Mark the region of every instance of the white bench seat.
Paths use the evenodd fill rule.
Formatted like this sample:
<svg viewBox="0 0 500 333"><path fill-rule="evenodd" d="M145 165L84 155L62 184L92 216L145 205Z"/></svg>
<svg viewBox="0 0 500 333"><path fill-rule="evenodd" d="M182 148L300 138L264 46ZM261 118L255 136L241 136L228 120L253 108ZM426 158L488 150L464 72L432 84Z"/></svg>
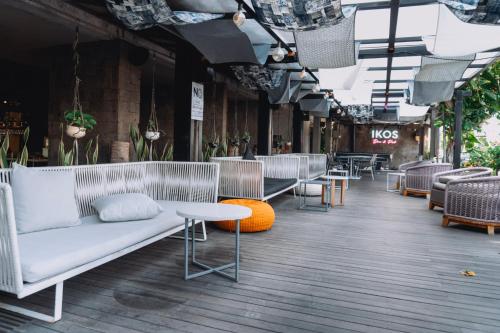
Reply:
<svg viewBox="0 0 500 333"><path fill-rule="evenodd" d="M165 211L153 219L139 221L121 222L101 222L96 214L81 218L82 224L74 227L54 229L18 235L23 281L31 283L36 282L56 275L96 260L177 227L184 225L184 220L176 215L176 208L183 204L178 202L158 201Z"/></svg>

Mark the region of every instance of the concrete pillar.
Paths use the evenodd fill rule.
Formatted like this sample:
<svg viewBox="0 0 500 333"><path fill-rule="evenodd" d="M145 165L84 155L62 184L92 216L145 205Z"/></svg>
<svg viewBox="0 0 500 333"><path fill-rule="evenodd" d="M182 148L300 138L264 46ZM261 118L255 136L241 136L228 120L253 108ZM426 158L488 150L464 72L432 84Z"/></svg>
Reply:
<svg viewBox="0 0 500 333"><path fill-rule="evenodd" d="M321 118L319 117L314 117L313 124L313 134L312 149L312 153L320 153L321 147Z"/></svg>
<svg viewBox="0 0 500 333"><path fill-rule="evenodd" d="M223 83L216 83L205 84L207 90L205 95L206 99L206 111L204 115L203 128L204 136L207 138L212 135L215 119L215 131L221 141L225 141L228 136L228 91L226 85ZM230 133L233 129L229 129Z"/></svg>
<svg viewBox="0 0 500 333"><path fill-rule="evenodd" d="M439 128L434 126L437 114L437 110L434 108L431 109L430 132L430 155L431 159L433 158L437 158L439 154L439 138Z"/></svg>
<svg viewBox="0 0 500 333"><path fill-rule="evenodd" d="M325 153L331 153L332 151L332 129L333 123L331 118L327 118L326 120L325 139Z"/></svg>
<svg viewBox="0 0 500 333"><path fill-rule="evenodd" d="M257 151L259 155L271 155L272 147L272 113L267 94L266 92L261 91L259 94L258 122L258 130Z"/></svg>
<svg viewBox="0 0 500 333"><path fill-rule="evenodd" d="M296 102L293 106L293 117L292 126L293 130L292 153L298 153L302 152L303 140L303 114L300 108L300 104Z"/></svg>
<svg viewBox="0 0 500 333"><path fill-rule="evenodd" d="M200 121L192 120L191 115L192 82L196 82L201 83L203 78L203 68L200 54L189 44L179 40L177 47L175 70L175 81L174 94L175 98L174 107L174 160L181 161L196 161L201 159L202 139L202 125ZM206 107L204 107L204 114L207 113Z"/></svg>
<svg viewBox="0 0 500 333"><path fill-rule="evenodd" d="M112 141L129 141L129 125L138 125L140 116L140 99L141 69L128 61L130 46L124 42L116 40L80 44L79 51L80 57L79 76L81 80L80 89L80 96L83 112L93 115L97 122L96 127L80 140L80 163L84 162L85 158L83 148L87 140L99 134L100 162L110 162L111 147ZM64 122L64 113L72 108L73 92L74 84L72 50L69 46L51 48L50 84L49 95L48 133L50 145L49 150L49 164L57 164L57 149L61 135L60 124ZM68 137L64 137L67 148L71 146L72 140Z"/></svg>
<svg viewBox="0 0 500 333"><path fill-rule="evenodd" d="M311 118L312 117L308 116L308 120L303 121L303 129L302 134L303 132L302 141L302 152L305 153L310 153L311 151Z"/></svg>

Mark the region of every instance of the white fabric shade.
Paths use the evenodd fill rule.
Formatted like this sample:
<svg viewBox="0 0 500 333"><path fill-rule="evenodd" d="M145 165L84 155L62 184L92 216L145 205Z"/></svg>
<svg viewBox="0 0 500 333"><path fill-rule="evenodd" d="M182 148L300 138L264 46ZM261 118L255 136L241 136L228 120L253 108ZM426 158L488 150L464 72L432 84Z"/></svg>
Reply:
<svg viewBox="0 0 500 333"><path fill-rule="evenodd" d="M405 99L401 98L399 101L399 120L403 122L407 122L421 120L424 118L429 109L429 106L417 106L406 103Z"/></svg>
<svg viewBox="0 0 500 333"><path fill-rule="evenodd" d="M435 36L426 36L422 37L428 51L436 55L445 56L461 56L494 49L500 46L500 26L490 25L483 25L466 23L457 18L443 3L439 5L439 18Z"/></svg>
<svg viewBox="0 0 500 333"><path fill-rule="evenodd" d="M320 85L322 89L336 89L347 90L352 88L361 69L362 61L358 61L358 63L354 66L352 66L334 69L319 69L319 73Z"/></svg>

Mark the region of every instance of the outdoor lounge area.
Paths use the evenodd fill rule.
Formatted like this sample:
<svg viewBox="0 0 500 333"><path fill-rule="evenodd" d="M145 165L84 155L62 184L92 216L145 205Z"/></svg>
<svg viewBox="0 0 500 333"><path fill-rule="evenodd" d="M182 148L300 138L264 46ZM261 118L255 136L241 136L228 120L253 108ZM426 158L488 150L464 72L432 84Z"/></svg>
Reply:
<svg viewBox="0 0 500 333"><path fill-rule="evenodd" d="M500 55L500 0L45 0L0 0L0 263L0 333L321 332L383 333L388 332L500 332Z"/></svg>

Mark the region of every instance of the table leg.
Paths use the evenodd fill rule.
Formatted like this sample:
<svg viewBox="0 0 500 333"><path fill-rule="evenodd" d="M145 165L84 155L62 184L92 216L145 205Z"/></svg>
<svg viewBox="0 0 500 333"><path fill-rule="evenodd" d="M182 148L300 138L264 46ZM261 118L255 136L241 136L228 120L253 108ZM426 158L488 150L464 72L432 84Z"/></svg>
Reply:
<svg viewBox="0 0 500 333"><path fill-rule="evenodd" d="M193 218L191 221L191 228L192 236L191 240L192 244L192 260L194 263L195 259L195 242L196 244L195 237L195 221Z"/></svg>
<svg viewBox="0 0 500 333"><path fill-rule="evenodd" d="M189 242L189 231L188 233L189 227L189 221L186 217L185 220L184 239L184 263L185 267L184 268L185 280L187 280L189 275L189 261L188 259L189 255L188 251Z"/></svg>
<svg viewBox="0 0 500 333"><path fill-rule="evenodd" d="M321 204L325 204L325 185L321 185Z"/></svg>
<svg viewBox="0 0 500 333"><path fill-rule="evenodd" d="M240 220L237 220L235 221L236 225L236 232L235 257L235 281L238 282L239 280L239 266L240 246Z"/></svg>
<svg viewBox="0 0 500 333"><path fill-rule="evenodd" d="M344 199L346 187L346 181L347 180L343 179L341 181L341 190L340 203L343 207L344 203Z"/></svg>
<svg viewBox="0 0 500 333"><path fill-rule="evenodd" d="M335 204L335 190L336 184L335 180L332 180L331 185L331 207L334 208Z"/></svg>

